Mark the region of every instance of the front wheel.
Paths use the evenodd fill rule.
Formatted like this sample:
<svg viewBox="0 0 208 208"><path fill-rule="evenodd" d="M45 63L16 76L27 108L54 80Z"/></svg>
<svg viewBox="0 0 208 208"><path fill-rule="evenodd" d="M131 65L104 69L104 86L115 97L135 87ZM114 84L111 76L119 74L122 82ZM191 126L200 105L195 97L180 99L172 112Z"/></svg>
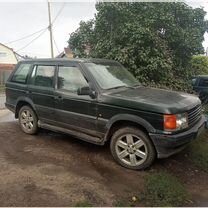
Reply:
<svg viewBox="0 0 208 208"><path fill-rule="evenodd" d="M23 131L28 134L36 134L38 130L38 119L35 113L31 107L27 106L24 106L20 109L19 114L19 120L20 126Z"/></svg>
<svg viewBox="0 0 208 208"><path fill-rule="evenodd" d="M110 147L111 148L111 152L115 160L121 165L127 168L132 169L144 169L150 166L153 162L156 156L155 150L149 138L144 132L137 128L133 127L125 127L116 131L112 137Z"/></svg>

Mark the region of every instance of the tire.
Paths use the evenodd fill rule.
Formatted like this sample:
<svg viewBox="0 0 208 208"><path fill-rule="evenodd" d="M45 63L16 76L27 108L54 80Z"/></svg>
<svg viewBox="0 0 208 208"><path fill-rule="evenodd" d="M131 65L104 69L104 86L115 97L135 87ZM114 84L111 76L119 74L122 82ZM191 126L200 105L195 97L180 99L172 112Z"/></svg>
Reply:
<svg viewBox="0 0 208 208"><path fill-rule="evenodd" d="M151 141L147 135L144 132L137 128L133 127L125 127L116 131L112 136L110 146L111 152L114 158L118 163L124 167L131 169L137 170L141 170L146 168L150 166L154 161L156 157L156 154L155 149Z"/></svg>
<svg viewBox="0 0 208 208"><path fill-rule="evenodd" d="M26 105L27 106L24 106L20 109L19 114L19 123L22 130L24 132L27 134L36 134L38 131L38 119L35 112L34 112L32 108Z"/></svg>

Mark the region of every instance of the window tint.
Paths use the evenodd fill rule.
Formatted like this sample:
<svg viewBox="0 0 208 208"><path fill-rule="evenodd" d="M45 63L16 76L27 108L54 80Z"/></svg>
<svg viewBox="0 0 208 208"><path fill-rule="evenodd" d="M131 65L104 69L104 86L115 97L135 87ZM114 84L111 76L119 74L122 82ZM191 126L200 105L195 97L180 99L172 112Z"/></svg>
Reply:
<svg viewBox="0 0 208 208"><path fill-rule="evenodd" d="M77 93L78 88L86 86L88 86L88 84L86 80L82 74L78 67L59 67L58 82L58 88L61 89L66 90Z"/></svg>
<svg viewBox="0 0 208 208"><path fill-rule="evenodd" d="M126 69L121 65L115 62L110 62L106 63L85 63L85 65L89 70L92 74L102 89L110 89L118 87L129 87L139 85L139 83L133 75Z"/></svg>
<svg viewBox="0 0 208 208"><path fill-rule="evenodd" d="M13 82L23 83L27 83L26 82L29 72L31 64L21 64L16 71L13 76L12 79Z"/></svg>
<svg viewBox="0 0 208 208"><path fill-rule="evenodd" d="M194 78L192 80L192 85L193 87L196 83L196 80L198 79Z"/></svg>
<svg viewBox="0 0 208 208"><path fill-rule="evenodd" d="M55 70L55 66L43 66L37 65L39 66L35 66L35 67L32 74L32 81L34 85L39 86L48 87L52 88L53 86L54 76Z"/></svg>
<svg viewBox="0 0 208 208"><path fill-rule="evenodd" d="M199 83L199 86L204 87L208 87L208 79L201 79Z"/></svg>

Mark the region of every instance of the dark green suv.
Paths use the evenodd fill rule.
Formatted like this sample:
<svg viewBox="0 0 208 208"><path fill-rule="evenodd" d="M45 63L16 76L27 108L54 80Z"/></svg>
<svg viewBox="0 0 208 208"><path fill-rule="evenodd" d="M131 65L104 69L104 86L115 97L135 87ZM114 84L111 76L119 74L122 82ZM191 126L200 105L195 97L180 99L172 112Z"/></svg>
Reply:
<svg viewBox="0 0 208 208"><path fill-rule="evenodd" d="M6 84L6 107L15 113L15 118L19 118L19 122L22 130L28 134L37 134L38 128L42 128L66 133L95 144L102 145L109 141L112 154L116 161L125 167L133 169L143 169L151 165L156 157L161 158L167 157L179 151L198 135L204 127L205 118L201 113L201 101L195 96L183 93L144 87L120 64L114 61L99 59L34 59L36 60L20 61Z"/></svg>
<svg viewBox="0 0 208 208"><path fill-rule="evenodd" d="M200 99L202 103L203 104L207 105L208 103L208 75L200 75L196 76L192 78L192 82L193 90L198 94Z"/></svg>

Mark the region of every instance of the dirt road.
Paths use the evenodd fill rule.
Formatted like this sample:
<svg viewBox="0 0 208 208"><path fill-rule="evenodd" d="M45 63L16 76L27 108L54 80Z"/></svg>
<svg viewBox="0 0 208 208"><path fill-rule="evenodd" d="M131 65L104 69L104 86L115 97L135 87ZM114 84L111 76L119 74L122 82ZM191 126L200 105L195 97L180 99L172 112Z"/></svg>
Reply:
<svg viewBox="0 0 208 208"><path fill-rule="evenodd" d="M82 142L65 135L52 133L47 131L42 131L36 136L28 136L21 132L16 121L5 122L0 123L0 200L1 206L72 206L81 201L91 201L96 206L111 206L117 197L129 196L137 194L143 189L143 178L144 172L131 171L121 167L114 162L107 147L101 147ZM7 114L5 119L12 116Z"/></svg>
<svg viewBox="0 0 208 208"><path fill-rule="evenodd" d="M155 169L166 169L172 172L183 180L187 187L193 188L193 196L200 187L199 193L207 189L208 182L206 180L208 176L204 173L197 177L198 172L195 173L189 165L184 165L180 159L181 155L164 160L157 161L150 170L144 171L132 171L121 167L115 163L110 154L108 146L103 147L92 145L65 135L42 130L35 136L29 136L23 133L19 128L17 121L14 120L11 114L6 111L1 111L0 116L1 117L0 124L0 206L75 206L78 201L89 201L95 206L112 206L117 200L126 199L131 199L132 196L136 196L140 199L141 194L144 189L144 177ZM206 196L201 196L200 201L195 201L195 206L203 202L206 207ZM139 200L136 206L143 206L144 202Z"/></svg>

